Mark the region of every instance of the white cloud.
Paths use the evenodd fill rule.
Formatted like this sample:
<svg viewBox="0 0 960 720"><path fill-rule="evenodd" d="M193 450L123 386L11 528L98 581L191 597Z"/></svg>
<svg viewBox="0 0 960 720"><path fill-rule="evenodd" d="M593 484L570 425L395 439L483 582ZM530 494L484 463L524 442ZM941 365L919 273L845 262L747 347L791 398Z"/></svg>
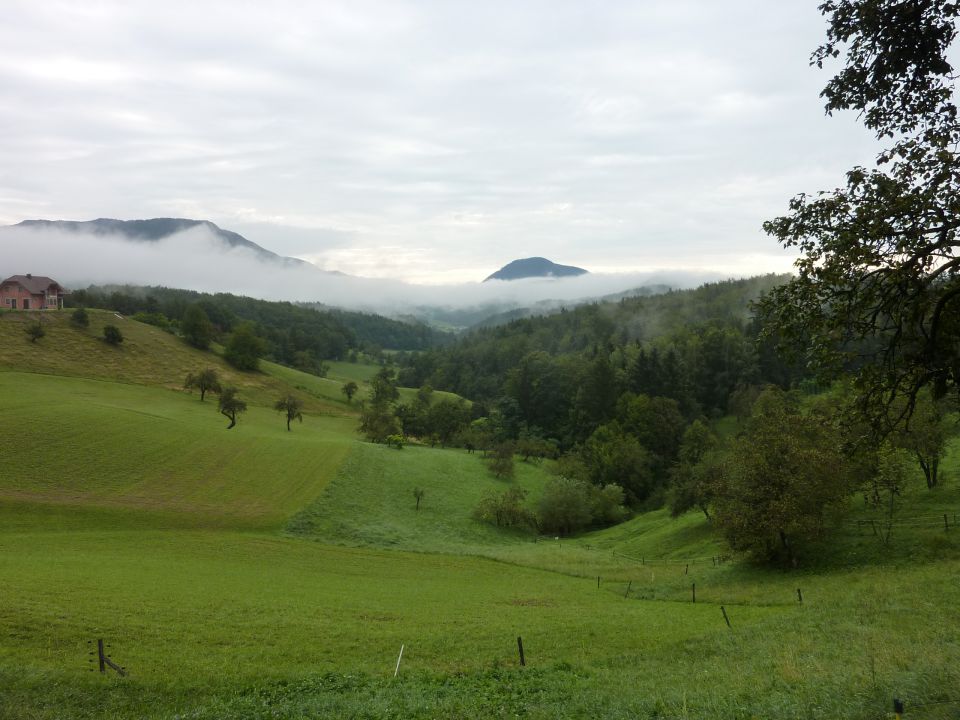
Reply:
<svg viewBox="0 0 960 720"><path fill-rule="evenodd" d="M807 67L808 52L821 41L823 22L810 0L756 1L651 0L640 3L454 2L431 0L246 3L40 2L10 0L0 30L0 158L0 222L30 217L67 218L185 216L213 221L228 229L264 231L256 241L276 252L314 258L325 267L425 282L480 276L520 256L543 255L560 262L602 267L692 267L707 253L734 268L743 257L778 258L776 245L759 230L763 220L783 210L792 194L836 185L847 166L873 159L874 143L851 118L825 120L817 94L828 74Z"/></svg>

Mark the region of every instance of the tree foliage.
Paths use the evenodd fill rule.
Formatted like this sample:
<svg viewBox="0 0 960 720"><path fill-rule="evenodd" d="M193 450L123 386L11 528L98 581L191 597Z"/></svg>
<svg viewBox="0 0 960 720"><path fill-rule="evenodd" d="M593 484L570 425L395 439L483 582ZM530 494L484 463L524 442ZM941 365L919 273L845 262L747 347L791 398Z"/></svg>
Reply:
<svg viewBox="0 0 960 720"><path fill-rule="evenodd" d="M204 350L208 349L214 333L214 327L206 313L199 303L192 303L187 308L180 323L181 333L186 342L196 348Z"/></svg>
<svg viewBox="0 0 960 720"><path fill-rule="evenodd" d="M46 334L46 332L40 320L30 323L23 329L31 343L35 343L39 339L43 338Z"/></svg>
<svg viewBox="0 0 960 720"><path fill-rule="evenodd" d="M733 441L728 455L714 481L713 494L714 521L734 549L749 551L764 560L781 559L796 565L798 551L804 543L821 536L828 511L840 507L853 488L853 479L845 462L838 433L824 417L803 412L796 397L771 387L758 398L745 431Z"/></svg>
<svg viewBox="0 0 960 720"><path fill-rule="evenodd" d="M785 246L799 249L796 279L772 291L761 307L786 344L800 350L825 377L854 369L862 410L868 413L875 429L884 435L912 413L920 389L929 385L937 398L957 390L960 379L960 196L960 126L954 101L954 73L947 56L960 4L938 0L830 0L819 7L828 20L827 40L812 56L818 68L843 56L843 65L822 92L827 112L854 110L867 128L886 143L873 168L856 167L848 171L844 187L812 196L800 194L790 202L788 215L766 222L765 229Z"/></svg>
<svg viewBox="0 0 960 720"><path fill-rule="evenodd" d="M512 486L501 492L494 490L489 490L484 493L473 514L474 518L483 522L494 524L499 527L536 527L536 517L524 504L527 493L522 487Z"/></svg>
<svg viewBox="0 0 960 720"><path fill-rule="evenodd" d="M251 323L242 323L235 328L224 348L224 359L239 370L254 371L259 368L259 361L266 351L266 346L263 340L256 335L254 328Z"/></svg>
<svg viewBox="0 0 960 720"><path fill-rule="evenodd" d="M116 326L109 324L104 326L103 331L103 338L108 344L116 346L120 344L124 341L124 337L121 331Z"/></svg>
<svg viewBox="0 0 960 720"><path fill-rule="evenodd" d="M275 401L274 409L285 414L287 430L289 433L292 420L297 420L303 423L303 416L302 412L303 402L298 398L289 394Z"/></svg>
<svg viewBox="0 0 960 720"><path fill-rule="evenodd" d="M220 394L218 405L219 412L230 420L230 422L226 429L231 429L236 425L238 413L239 414L247 410L247 404L237 396L238 391L236 387L229 386L223 388Z"/></svg>
<svg viewBox="0 0 960 720"><path fill-rule="evenodd" d="M71 314L70 323L78 328L87 328L89 325L89 315L86 309L82 306L76 308Z"/></svg>
<svg viewBox="0 0 960 720"><path fill-rule="evenodd" d="M184 384L184 388L200 390L202 403L205 399L206 392L221 393L221 388L218 372L213 368L207 367L195 374L191 373L187 375Z"/></svg>
<svg viewBox="0 0 960 720"><path fill-rule="evenodd" d="M347 398L348 404L352 402L352 399L357 392L359 388L358 384L354 381L349 381L342 386L341 391Z"/></svg>

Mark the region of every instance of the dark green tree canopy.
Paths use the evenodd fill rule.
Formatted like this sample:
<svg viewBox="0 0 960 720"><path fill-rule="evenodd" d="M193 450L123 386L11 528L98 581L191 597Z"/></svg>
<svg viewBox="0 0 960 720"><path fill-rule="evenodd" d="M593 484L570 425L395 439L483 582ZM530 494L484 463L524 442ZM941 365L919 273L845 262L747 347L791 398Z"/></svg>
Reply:
<svg viewBox="0 0 960 720"><path fill-rule="evenodd" d="M200 349L207 349L213 337L214 327L202 307L196 302L187 307L180 325L181 332L185 340L191 345Z"/></svg>
<svg viewBox="0 0 960 720"><path fill-rule="evenodd" d="M103 329L103 335L104 339L108 344L116 346L122 343L124 339L122 332L115 325L105 325Z"/></svg>
<svg viewBox="0 0 960 720"><path fill-rule="evenodd" d="M827 42L814 53L813 62L819 66L843 55L845 64L823 90L827 112L844 109L857 110L867 128L889 143L872 170L857 166L847 173L845 187L811 196L800 194L789 203L790 214L765 223L765 229L785 246L799 249L796 279L770 293L761 307L772 328L825 376L855 369L862 410L868 411L875 428L884 433L912 412L919 389L930 385L938 398L960 387L960 158L957 153L960 132L954 100L954 74L946 53L956 34L955 23L960 4L938 0L839 0L820 5L829 22Z"/></svg>
<svg viewBox="0 0 960 720"><path fill-rule="evenodd" d="M248 323L242 323L235 328L224 349L224 358L237 369L250 371L259 369L259 361L266 351L266 344L261 338L257 336L252 325Z"/></svg>
<svg viewBox="0 0 960 720"><path fill-rule="evenodd" d="M247 407L246 403L237 396L238 391L237 388L228 386L223 388L220 394L218 406L219 412L230 420L230 424L227 426L227 430L233 428L236 424L238 414L246 411Z"/></svg>
<svg viewBox="0 0 960 720"><path fill-rule="evenodd" d="M220 393L221 389L219 380L219 376L216 369L208 367L195 374L193 373L188 374L184 383L184 387L188 389L195 389L200 390L202 403L205 399L206 392Z"/></svg>
<svg viewBox="0 0 960 720"><path fill-rule="evenodd" d="M291 422L295 419L303 423L303 416L302 412L303 402L297 397L288 394L275 402L274 407L275 410L285 413L287 429L288 433L291 429Z"/></svg>

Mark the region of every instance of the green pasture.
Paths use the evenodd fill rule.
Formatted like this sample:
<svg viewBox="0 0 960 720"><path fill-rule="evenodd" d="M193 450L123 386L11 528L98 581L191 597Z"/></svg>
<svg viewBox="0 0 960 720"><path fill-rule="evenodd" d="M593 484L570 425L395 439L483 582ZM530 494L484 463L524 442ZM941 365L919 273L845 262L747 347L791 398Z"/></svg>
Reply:
<svg viewBox="0 0 960 720"><path fill-rule="evenodd" d="M489 471L480 453L412 446L399 450L385 446L363 443L356 446L321 498L292 519L288 527L290 532L326 542L387 547L424 552L475 554L518 544L532 544L536 536L532 531L499 528L476 520L471 515L485 492L500 492L517 485L528 492L527 504L533 505L550 476L543 467L520 462L515 463L515 479L496 479ZM413 492L416 487L425 491L418 510Z"/></svg>
<svg viewBox="0 0 960 720"><path fill-rule="evenodd" d="M265 372L241 372L231 367L216 352L199 350L188 345L183 340L152 326L102 310L87 310L91 325L83 330L70 324L70 310L39 313L19 312L0 313L0 370L16 370L35 373L98 379L133 384L156 386L180 390L187 375L211 366L218 371L222 384L236 386L248 403L270 406L281 396L291 392L303 400L308 411L344 414L343 396L327 398L317 394L298 390L295 385L308 383L313 376L289 368L282 378ZM108 324L117 325L124 337L123 344L110 346L102 340L103 327ZM28 324L39 319L47 334L32 344L24 332ZM266 370L280 367L265 362Z"/></svg>
<svg viewBox="0 0 960 720"><path fill-rule="evenodd" d="M855 496L818 561L793 571L763 568L729 555L701 513L673 519L663 510L569 540L481 524L470 515L483 492L521 485L533 505L549 477L549 466L517 462L515 480L493 479L478 453L413 446L398 450L359 442L355 415L338 394L341 379L376 368L346 364L332 368L329 381L266 363L262 373L235 375L251 405L229 432L213 401L182 390L180 375L206 363L230 373L213 353L200 353L155 328L127 321L124 346L111 349L96 338L103 312L87 332L69 327L65 314L51 313L47 337L32 345L22 331L24 313L0 315L0 718L444 718L479 717L742 718L876 718L889 716L894 694L913 704L960 700L960 606L956 601L960 561L960 446L955 442L944 464L944 486L928 492L919 477L899 498L889 543L872 532L880 517ZM289 432L271 402L291 389L310 401L304 419ZM91 642L100 636L129 676L91 672ZM522 636L528 664L520 668L516 638ZM918 710L904 717L947 717ZM417 512L414 486L426 490ZM401 644L405 649L398 676L393 677Z"/></svg>
<svg viewBox="0 0 960 720"><path fill-rule="evenodd" d="M5 447L0 457L0 498L56 505L144 510L152 517L172 513L193 517L199 525L272 528L321 494L353 443L354 420L309 414L288 433L283 416L272 409L254 405L241 415L236 428L226 431L228 421L216 411L216 397L201 403L198 395L176 390L26 373L0 372L0 429Z"/></svg>

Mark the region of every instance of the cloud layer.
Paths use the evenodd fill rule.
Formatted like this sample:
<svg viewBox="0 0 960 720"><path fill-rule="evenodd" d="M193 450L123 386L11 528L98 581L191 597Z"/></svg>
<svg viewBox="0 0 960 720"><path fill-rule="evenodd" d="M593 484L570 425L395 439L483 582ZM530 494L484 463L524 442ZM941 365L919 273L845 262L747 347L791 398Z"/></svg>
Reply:
<svg viewBox="0 0 960 720"><path fill-rule="evenodd" d="M592 298L656 283L685 287L721 277L717 274L682 272L594 274L560 280L532 279L523 281L432 285L414 285L395 280L352 277L326 273L314 268L290 268L258 258L251 250L242 247L230 248L205 228L197 227L156 242L138 242L111 235L76 233L48 229L0 228L0 247L4 248L0 275L26 274L49 275L71 289L94 284L158 285L209 292L226 292L274 300L314 302L393 315L409 314L422 306L461 308L492 304L526 306L544 300L571 301Z"/></svg>
<svg viewBox="0 0 960 720"><path fill-rule="evenodd" d="M516 257L542 255L564 264L641 271L657 268L713 269L777 259L777 248L760 230L762 221L784 210L789 196L836 185L844 168L873 158L873 143L851 118L825 119L817 95L828 74L808 67L809 52L821 41L824 25L812 0L779 0L775 3L701 0L474 2L438 0L331 0L322 3L96 2L10 0L0 32L0 224L38 217L53 219L180 217L209 219L281 254L297 255L327 269L428 284L479 279Z"/></svg>

